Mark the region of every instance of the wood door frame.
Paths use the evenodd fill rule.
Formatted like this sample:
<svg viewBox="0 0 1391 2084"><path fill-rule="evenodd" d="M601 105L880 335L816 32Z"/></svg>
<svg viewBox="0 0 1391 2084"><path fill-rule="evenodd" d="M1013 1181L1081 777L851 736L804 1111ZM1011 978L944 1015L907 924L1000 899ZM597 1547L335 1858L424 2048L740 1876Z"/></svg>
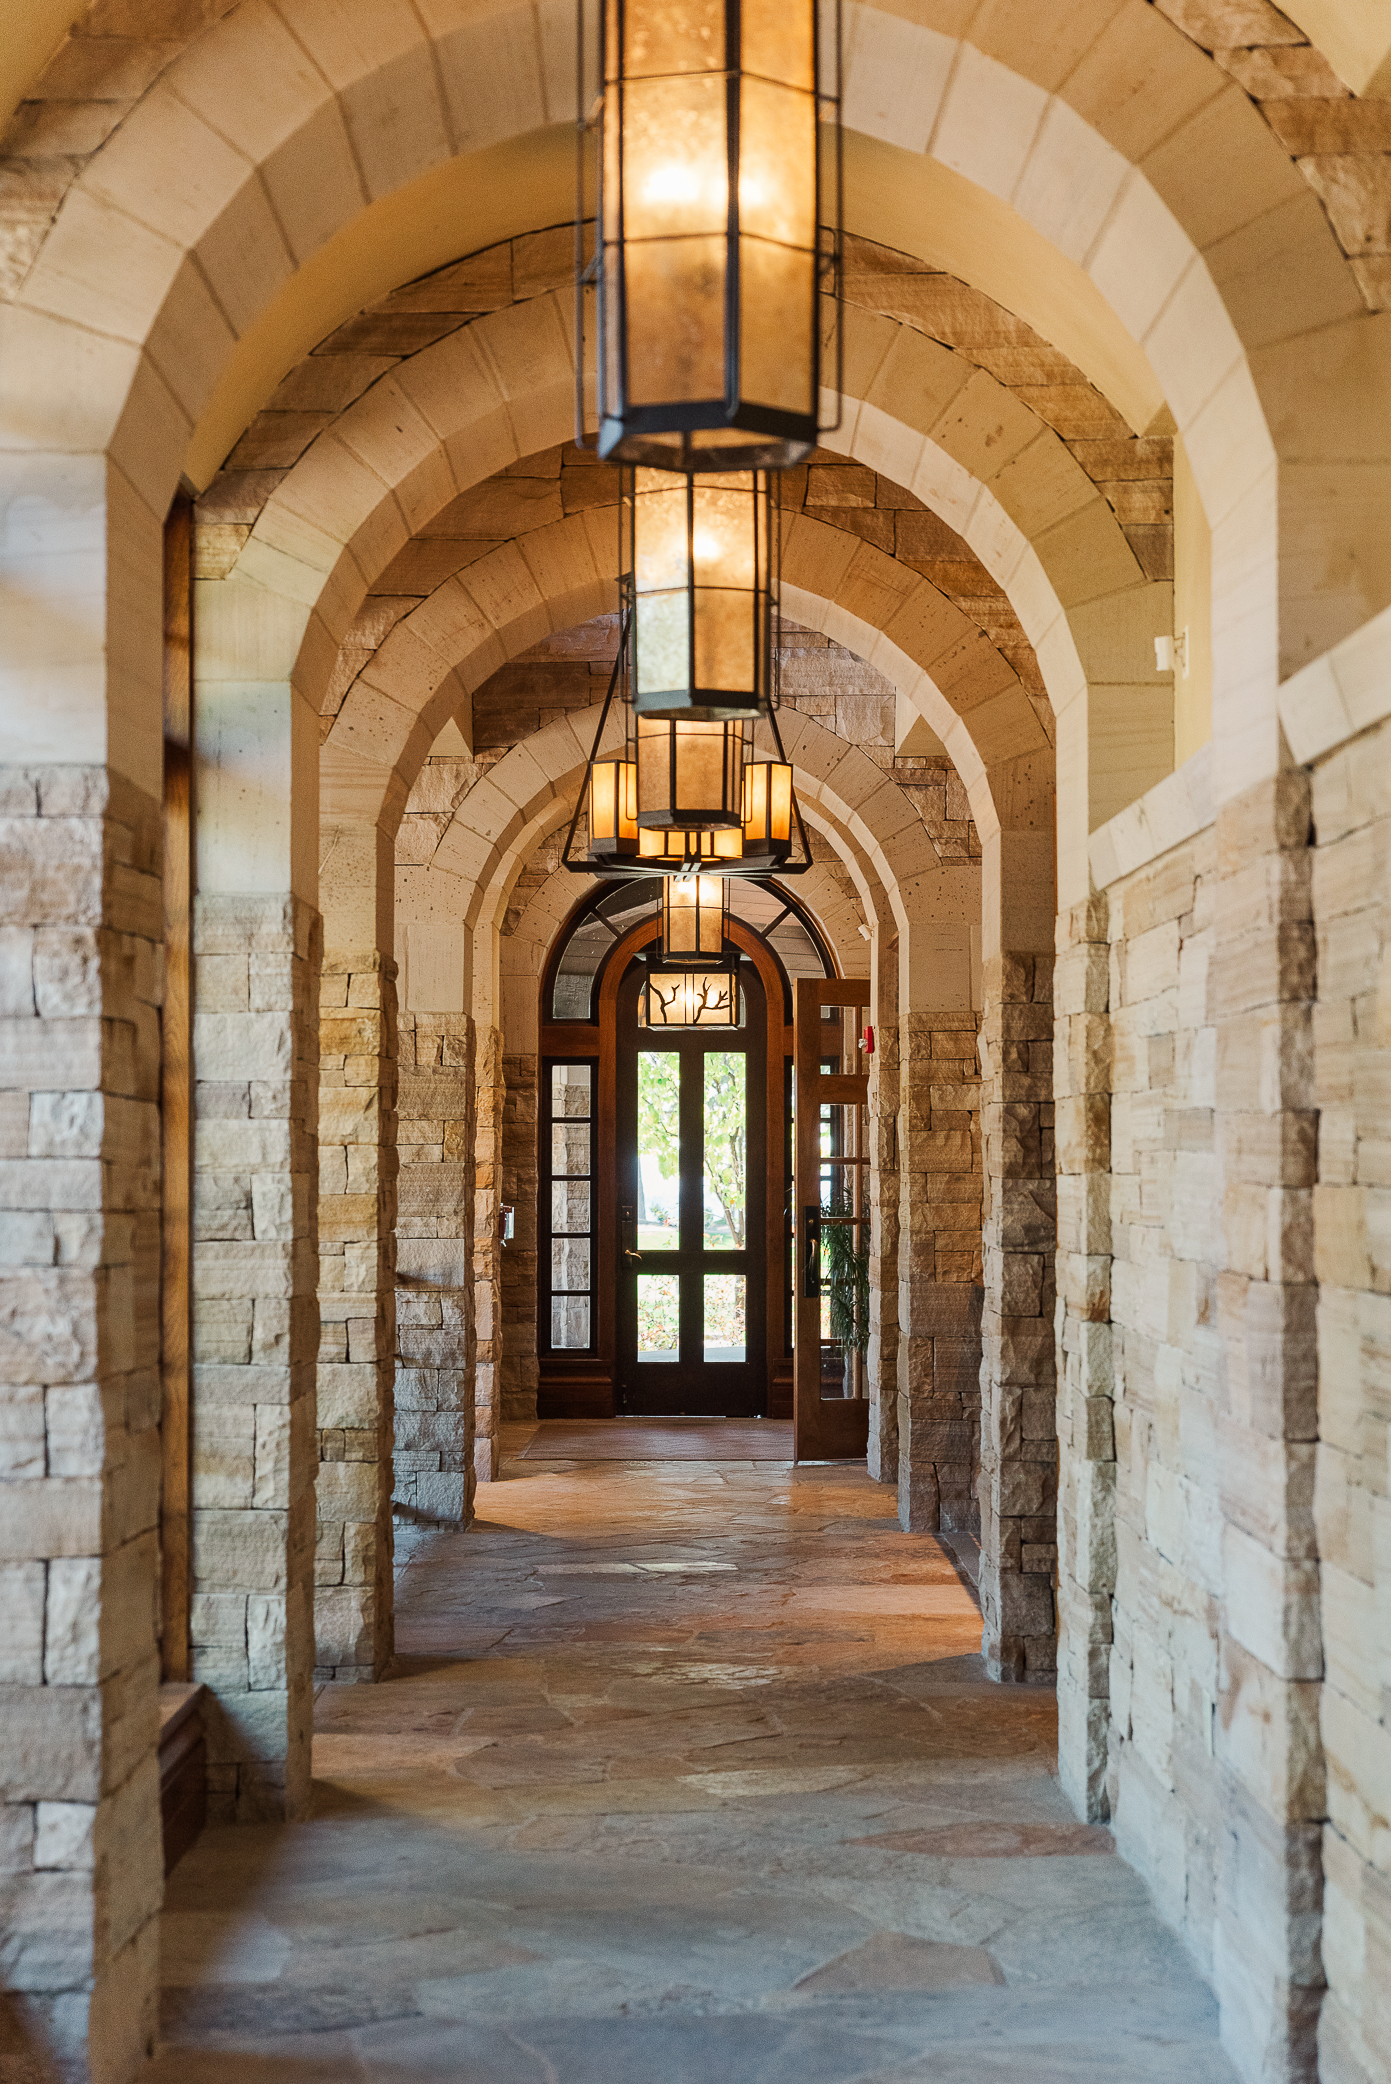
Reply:
<svg viewBox="0 0 1391 2084"><path fill-rule="evenodd" d="M660 935L659 914L633 927L607 952L598 990L597 1020L589 1023L547 1020L546 986L554 964L549 959L542 979L539 1029L538 1086L548 1058L596 1060L594 1184L595 1335L592 1353L573 1356L538 1354L538 1415L544 1418L616 1416L618 1207L616 1149L617 1000L621 981L633 957ZM729 938L756 967L767 1001L765 1122L768 1186L765 1204L765 1306L768 1415L791 1416L786 1296L788 1237L784 1154L787 1146L786 1065L792 1054L794 1029L786 1020L787 981L780 964L761 938L740 919L730 918ZM539 1345L541 1256L538 1251L536 1295Z"/></svg>
<svg viewBox="0 0 1391 2084"><path fill-rule="evenodd" d="M820 1108L823 1103L868 1105L868 1073L821 1074L822 1005L869 1009L872 989L869 978L798 979L794 988L794 1064L796 1143L794 1173L795 1242L794 1283L796 1334L794 1353L794 1460L858 1459L867 1455L869 1398L822 1399L820 1292L808 1296L804 1276L805 1216L813 1180L816 1184L816 1205L820 1207Z"/></svg>
<svg viewBox="0 0 1391 2084"><path fill-rule="evenodd" d="M192 581L193 503L189 493L177 493L165 524L163 547L163 918L166 982L161 1021L160 1127L162 1168L160 1300L161 1366L161 1487L160 1536L162 1677L173 1682L190 1678L192 1410L193 1008L192 920L194 869Z"/></svg>

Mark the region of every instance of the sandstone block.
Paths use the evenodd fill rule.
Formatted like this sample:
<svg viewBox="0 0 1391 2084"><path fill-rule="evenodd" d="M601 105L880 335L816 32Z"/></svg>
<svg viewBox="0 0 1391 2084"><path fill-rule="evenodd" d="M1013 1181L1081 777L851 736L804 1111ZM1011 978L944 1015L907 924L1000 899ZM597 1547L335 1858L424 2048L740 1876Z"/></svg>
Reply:
<svg viewBox="0 0 1391 2084"><path fill-rule="evenodd" d="M0 1564L0 1683L39 1686L43 1681L43 1664L46 1575L42 1561Z"/></svg>
<svg viewBox="0 0 1391 2084"><path fill-rule="evenodd" d="M294 1062L294 1033L290 1021L281 1013L242 1013L206 1011L194 1015L194 1051L200 1079L216 1081L256 1080L273 1081L290 1077Z"/></svg>
<svg viewBox="0 0 1391 2084"><path fill-rule="evenodd" d="M92 1555L101 1548L101 1483L99 1478L37 1478L6 1485L5 1508L0 1515L0 1561Z"/></svg>
<svg viewBox="0 0 1391 2084"><path fill-rule="evenodd" d="M286 1584L288 1523L285 1511L196 1509L193 1516L194 1532L193 1545L195 1584L198 1590L261 1592L281 1591Z"/></svg>
<svg viewBox="0 0 1391 2084"><path fill-rule="evenodd" d="M6 1731L6 1742L0 1754L0 1789L6 1802L41 1801L96 1802L100 1796L102 1773L100 1696L96 1688L51 1684L42 1687L0 1686L0 1719Z"/></svg>
<svg viewBox="0 0 1391 2084"><path fill-rule="evenodd" d="M290 1699L287 1689L269 1689L219 1695L206 1716L209 1765L251 1762L273 1763L286 1758Z"/></svg>
<svg viewBox="0 0 1391 2084"><path fill-rule="evenodd" d="M194 1252L194 1291L197 1299L226 1300L262 1296L287 1300L295 1291L293 1249L287 1242L259 1240L247 1243L200 1242Z"/></svg>

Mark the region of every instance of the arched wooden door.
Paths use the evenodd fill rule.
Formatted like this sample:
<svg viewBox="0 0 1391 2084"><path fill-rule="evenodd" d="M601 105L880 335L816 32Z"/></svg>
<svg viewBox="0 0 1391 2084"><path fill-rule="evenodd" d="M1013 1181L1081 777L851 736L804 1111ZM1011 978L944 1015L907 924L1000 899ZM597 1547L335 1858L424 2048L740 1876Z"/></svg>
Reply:
<svg viewBox="0 0 1391 2084"><path fill-rule="evenodd" d="M627 932L606 958L591 1023L542 1021L538 1133L538 1412L544 1419L646 1411L792 1417L789 1094L792 1044L789 990L780 965L758 934L731 918L728 935L743 957L745 1016L743 1028L723 1031L729 1047L709 1050L671 1028L639 1039L637 957L658 934L654 917ZM742 1236L736 1239L728 1203L708 1221L704 1138L706 1079L740 1060L747 1157ZM669 1223L648 1223L647 1251L639 1244L641 1159L641 1061L677 1056L676 1076L665 1066L676 1109L665 1149L675 1160Z"/></svg>

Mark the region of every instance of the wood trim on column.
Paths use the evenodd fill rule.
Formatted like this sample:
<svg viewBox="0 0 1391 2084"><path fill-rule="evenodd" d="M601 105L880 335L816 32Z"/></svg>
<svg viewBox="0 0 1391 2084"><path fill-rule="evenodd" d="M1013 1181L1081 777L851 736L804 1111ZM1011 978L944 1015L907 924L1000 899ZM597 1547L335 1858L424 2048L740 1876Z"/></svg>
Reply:
<svg viewBox="0 0 1391 2084"><path fill-rule="evenodd" d="M794 1099L796 1130L794 1160L794 1303L796 1331L794 1346L794 1460L859 1459L867 1454L869 1399L823 1400L821 1396L821 1305L818 1296L807 1296L804 1272L806 1208L813 1198L820 1207L820 1106L824 1103L868 1106L868 1073L823 1074L820 1070L823 1041L822 1006L870 1009L872 987L870 978L799 978L794 985Z"/></svg>
<svg viewBox="0 0 1391 2084"><path fill-rule="evenodd" d="M171 508L164 531L163 705L163 887L166 978L162 1028L161 1127L163 1184L161 1260L162 1452L161 1552L162 1668L165 1680L186 1680L190 1677L192 1395L192 1201L193 1197L192 914L194 880L192 601L193 506L191 497L180 490Z"/></svg>

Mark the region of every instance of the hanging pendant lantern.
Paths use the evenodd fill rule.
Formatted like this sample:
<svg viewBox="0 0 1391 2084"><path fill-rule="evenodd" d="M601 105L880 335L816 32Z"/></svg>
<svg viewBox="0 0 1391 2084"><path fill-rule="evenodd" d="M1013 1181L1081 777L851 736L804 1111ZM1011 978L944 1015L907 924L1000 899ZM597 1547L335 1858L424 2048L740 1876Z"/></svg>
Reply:
<svg viewBox="0 0 1391 2084"><path fill-rule="evenodd" d="M779 547L778 509L765 471L692 476L641 468L624 474L621 504L621 568L630 590L633 610L631 684L635 716L680 717L710 721L766 714L771 704L776 658Z"/></svg>
<svg viewBox="0 0 1391 2084"><path fill-rule="evenodd" d="M618 649L583 780L562 848L561 863L569 871L617 880L700 870L720 876L796 876L812 867L812 854L782 742L775 705L766 719L778 759L752 762L747 727L734 720L632 717L627 697L632 609L625 610ZM616 694L626 725L622 752L599 757ZM576 845L581 813L588 811L589 844Z"/></svg>
<svg viewBox="0 0 1391 2084"><path fill-rule="evenodd" d="M664 878L661 911L661 960L664 966L719 964L727 959L726 941L729 912L728 884L722 876L697 873Z"/></svg>
<svg viewBox="0 0 1391 2084"><path fill-rule="evenodd" d="M599 456L677 469L784 468L805 459L817 443L824 354L819 303L823 290L832 298L832 383L840 392L839 295L841 264L840 21L836 0L601 0L597 79L581 78L581 183L587 142L599 146L595 174ZM578 0L581 66L587 50L586 0Z"/></svg>
<svg viewBox="0 0 1391 2084"><path fill-rule="evenodd" d="M639 1000L639 1023L649 1027L737 1027L740 1023L740 994L737 963L732 962L720 969L676 969L657 964L648 969Z"/></svg>
<svg viewBox="0 0 1391 2084"><path fill-rule="evenodd" d="M637 785L637 822L640 827L699 832L741 827L745 741L740 723L636 718Z"/></svg>
<svg viewBox="0 0 1391 2084"><path fill-rule="evenodd" d="M591 761L589 777L588 802L590 851L597 856L618 859L635 859L638 852L639 832L636 820L637 800L637 770L635 761L624 758Z"/></svg>
<svg viewBox="0 0 1391 2084"><path fill-rule="evenodd" d="M788 762L770 761L748 762L744 768L742 850L749 859L776 865L786 861L792 848L794 803L792 768Z"/></svg>

